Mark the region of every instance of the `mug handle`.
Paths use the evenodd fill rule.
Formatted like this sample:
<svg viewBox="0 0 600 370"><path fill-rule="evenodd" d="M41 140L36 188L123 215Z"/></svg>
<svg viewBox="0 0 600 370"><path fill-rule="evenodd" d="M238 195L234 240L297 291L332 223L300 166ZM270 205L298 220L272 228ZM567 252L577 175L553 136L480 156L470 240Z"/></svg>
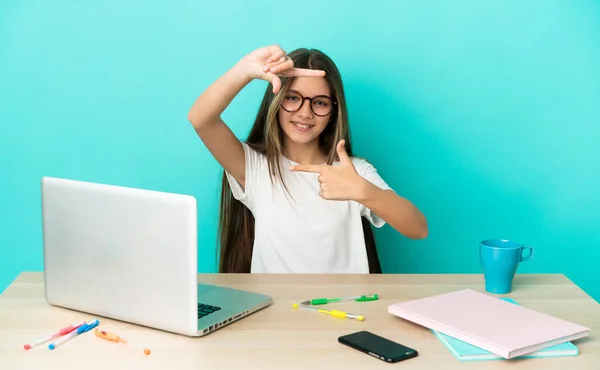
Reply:
<svg viewBox="0 0 600 370"><path fill-rule="evenodd" d="M531 260L534 256L534 248L530 246L523 246L521 252L521 256L520 261L522 262ZM523 255L523 251L525 250L527 249L529 250L529 254L525 257Z"/></svg>

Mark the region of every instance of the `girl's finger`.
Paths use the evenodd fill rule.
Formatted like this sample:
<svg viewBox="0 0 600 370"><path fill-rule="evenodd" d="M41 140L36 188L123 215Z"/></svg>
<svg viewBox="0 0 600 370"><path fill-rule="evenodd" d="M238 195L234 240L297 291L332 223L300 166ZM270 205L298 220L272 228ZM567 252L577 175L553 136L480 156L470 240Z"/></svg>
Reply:
<svg viewBox="0 0 600 370"><path fill-rule="evenodd" d="M267 63L265 66L264 71L266 72L270 70L272 70L273 67L280 65L284 63L288 60L292 60L287 56L285 55L283 56L275 61L276 62Z"/></svg>
<svg viewBox="0 0 600 370"><path fill-rule="evenodd" d="M287 70L292 69L294 65L293 60L288 58L287 60L280 64L272 66L269 70L273 73L278 73L278 72Z"/></svg>
<svg viewBox="0 0 600 370"><path fill-rule="evenodd" d="M276 66L284 63L289 60L290 60L288 56L286 55L284 55L276 61L271 63L272 66Z"/></svg>
<svg viewBox="0 0 600 370"><path fill-rule="evenodd" d="M286 54L284 50L278 47L274 47L270 49L271 55L265 62L265 64L268 64L285 56Z"/></svg>
<svg viewBox="0 0 600 370"><path fill-rule="evenodd" d="M276 94L278 93L281 87L281 81L278 76L272 73L269 72L265 74L265 78L264 79L271 83L273 86L273 93Z"/></svg>
<svg viewBox="0 0 600 370"><path fill-rule="evenodd" d="M323 70L315 70L299 68L293 68L288 70L282 71L279 73L281 76L288 77L301 77L299 76L306 77L321 77L325 76L325 71Z"/></svg>

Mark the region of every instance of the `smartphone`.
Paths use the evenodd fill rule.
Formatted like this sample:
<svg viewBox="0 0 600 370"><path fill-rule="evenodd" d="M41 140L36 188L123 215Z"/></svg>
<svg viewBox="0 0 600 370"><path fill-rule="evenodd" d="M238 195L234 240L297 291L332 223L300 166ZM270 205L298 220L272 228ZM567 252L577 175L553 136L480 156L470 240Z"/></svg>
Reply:
<svg viewBox="0 0 600 370"><path fill-rule="evenodd" d="M418 352L413 349L377 335L367 331L358 332L339 337L338 341L343 344L372 356L388 363L394 363L418 356Z"/></svg>

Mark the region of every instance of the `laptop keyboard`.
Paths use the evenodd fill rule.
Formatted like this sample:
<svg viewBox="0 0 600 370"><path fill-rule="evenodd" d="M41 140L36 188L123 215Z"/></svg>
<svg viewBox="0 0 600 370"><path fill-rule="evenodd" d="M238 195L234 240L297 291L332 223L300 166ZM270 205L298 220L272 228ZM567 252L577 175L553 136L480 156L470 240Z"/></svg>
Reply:
<svg viewBox="0 0 600 370"><path fill-rule="evenodd" d="M221 307L198 303L198 319L217 311L221 309Z"/></svg>

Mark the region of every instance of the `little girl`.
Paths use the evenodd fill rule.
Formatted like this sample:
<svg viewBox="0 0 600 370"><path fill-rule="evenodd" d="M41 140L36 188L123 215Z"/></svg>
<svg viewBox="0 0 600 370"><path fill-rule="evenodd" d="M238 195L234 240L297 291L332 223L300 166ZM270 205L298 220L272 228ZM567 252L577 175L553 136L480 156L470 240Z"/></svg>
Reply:
<svg viewBox="0 0 600 370"><path fill-rule="evenodd" d="M188 118L203 142L224 170L221 196L219 229L220 241L220 272L285 273L359 273L380 272L371 226L380 227L387 223L407 237L415 239L426 237L428 229L425 217L410 201L397 195L386 183L368 161L352 156L346 101L340 73L330 58L318 50L299 49L288 54L277 45L260 48L245 56L201 94L191 108ZM239 141L220 116L238 93L253 79L261 79L270 82L246 142Z"/></svg>

